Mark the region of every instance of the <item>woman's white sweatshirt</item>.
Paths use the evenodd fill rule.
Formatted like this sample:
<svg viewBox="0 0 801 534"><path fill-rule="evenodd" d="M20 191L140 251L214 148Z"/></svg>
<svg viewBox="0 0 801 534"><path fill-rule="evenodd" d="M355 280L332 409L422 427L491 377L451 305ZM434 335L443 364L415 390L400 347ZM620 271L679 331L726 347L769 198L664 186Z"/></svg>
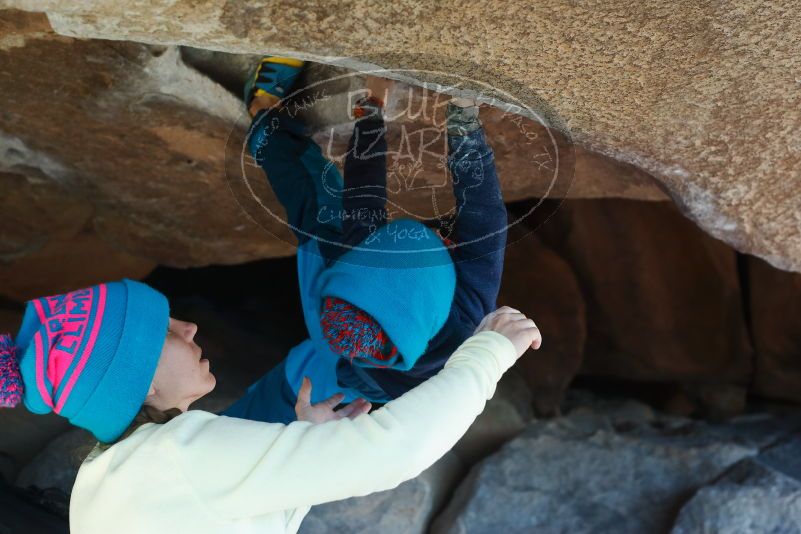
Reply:
<svg viewBox="0 0 801 534"><path fill-rule="evenodd" d="M436 376L369 414L318 424L297 421L288 425L256 422L191 409L165 424L145 424L125 439L99 454L97 448L81 465L70 501L70 524L72 534L146 533L183 534L224 533L295 533L312 505L391 489L421 473L450 450L484 408L486 401L493 396L499 378L516 360L514 345L500 333L485 331L471 337L459 347Z"/></svg>

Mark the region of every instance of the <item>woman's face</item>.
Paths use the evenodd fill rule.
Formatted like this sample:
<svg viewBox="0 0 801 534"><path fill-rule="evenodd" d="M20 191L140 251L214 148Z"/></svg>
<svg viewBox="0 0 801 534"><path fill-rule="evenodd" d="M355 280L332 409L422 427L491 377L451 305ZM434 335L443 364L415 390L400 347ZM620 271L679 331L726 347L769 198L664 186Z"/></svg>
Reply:
<svg viewBox="0 0 801 534"><path fill-rule="evenodd" d="M145 403L163 411L172 408L178 408L185 412L191 403L213 390L216 384L216 379L210 371L209 360L201 358L202 350L194 341L194 336L197 331L197 324L170 318L168 331L150 391Z"/></svg>

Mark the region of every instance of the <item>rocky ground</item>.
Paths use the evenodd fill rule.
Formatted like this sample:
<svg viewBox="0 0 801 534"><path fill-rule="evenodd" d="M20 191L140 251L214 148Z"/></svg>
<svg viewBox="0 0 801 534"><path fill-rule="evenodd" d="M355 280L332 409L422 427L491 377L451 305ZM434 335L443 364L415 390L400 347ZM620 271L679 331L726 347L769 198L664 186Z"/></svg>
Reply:
<svg viewBox="0 0 801 534"><path fill-rule="evenodd" d="M582 390L571 391L565 403L563 416L545 421L532 418L520 396L521 379L511 370L503 379L496 394L462 441L429 469L392 490L313 507L300 528L302 533L498 533L598 533L649 534L654 532L755 534L801 532L801 469L797 458L801 448L801 416L781 416L765 412L748 414L724 424L709 424L681 417L668 416L634 400L601 398ZM64 516L69 493L78 467L73 452L93 442L82 430L71 430L57 438L20 472L15 482ZM53 488L43 493L30 487Z"/></svg>

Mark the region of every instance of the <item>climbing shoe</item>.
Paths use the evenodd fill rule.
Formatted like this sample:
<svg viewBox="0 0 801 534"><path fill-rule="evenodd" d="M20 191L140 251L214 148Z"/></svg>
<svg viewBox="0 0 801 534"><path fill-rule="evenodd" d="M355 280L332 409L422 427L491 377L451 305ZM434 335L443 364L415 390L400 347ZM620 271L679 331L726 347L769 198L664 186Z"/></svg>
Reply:
<svg viewBox="0 0 801 534"><path fill-rule="evenodd" d="M282 99L290 92L305 63L304 61L294 58L271 56L264 56L252 71L244 88L244 100L248 108L254 97L268 94Z"/></svg>

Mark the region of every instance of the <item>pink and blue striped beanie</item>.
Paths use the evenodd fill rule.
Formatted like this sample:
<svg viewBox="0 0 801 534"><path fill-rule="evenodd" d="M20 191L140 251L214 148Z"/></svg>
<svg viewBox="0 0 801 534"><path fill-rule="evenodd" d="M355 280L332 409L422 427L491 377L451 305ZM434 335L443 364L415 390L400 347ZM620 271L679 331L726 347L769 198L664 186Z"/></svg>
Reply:
<svg viewBox="0 0 801 534"><path fill-rule="evenodd" d="M72 424L90 431L100 441L113 442L128 428L143 404L155 373L169 325L169 305L164 295L143 283L124 279L64 294L36 299L27 303L21 327L15 339L7 335L0 336L0 407L14 407L22 401L29 410L38 414L54 412L68 419Z"/></svg>

